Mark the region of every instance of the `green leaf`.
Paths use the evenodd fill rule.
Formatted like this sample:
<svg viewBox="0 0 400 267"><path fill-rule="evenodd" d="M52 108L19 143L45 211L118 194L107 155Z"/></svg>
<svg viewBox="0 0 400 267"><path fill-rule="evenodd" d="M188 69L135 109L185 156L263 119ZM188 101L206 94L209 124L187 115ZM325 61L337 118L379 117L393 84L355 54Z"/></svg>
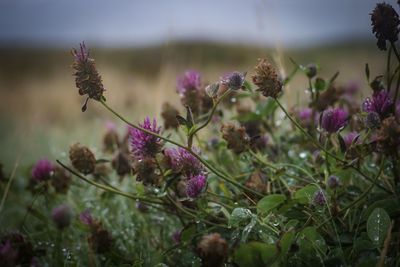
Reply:
<svg viewBox="0 0 400 267"><path fill-rule="evenodd" d="M267 196L266 196L260 200L257 204L257 208L260 212L267 213L280 205L286 200L286 196L279 194L272 194Z"/></svg>
<svg viewBox="0 0 400 267"><path fill-rule="evenodd" d="M295 192L293 199L296 199L298 202L302 204L306 204L310 202L318 188L316 185L310 184L306 186Z"/></svg>
<svg viewBox="0 0 400 267"><path fill-rule="evenodd" d="M253 217L253 216L252 212L248 209L244 208L235 208L232 212L230 216L229 225L236 227L240 225L241 223L245 222L249 219Z"/></svg>
<svg viewBox="0 0 400 267"><path fill-rule="evenodd" d="M281 251L280 258L285 257L289 250L291 246L295 239L295 232L293 231L288 231L290 232L286 232L282 237L280 241Z"/></svg>
<svg viewBox="0 0 400 267"><path fill-rule="evenodd" d="M390 218L386 211L384 209L380 208L376 208L370 215L367 221L367 233L369 237L373 242L377 244L382 245L385 239L388 229L390 225Z"/></svg>
<svg viewBox="0 0 400 267"><path fill-rule="evenodd" d="M193 238L193 237L196 232L196 226L192 224L186 227L181 231L180 240L183 243L190 242Z"/></svg>
<svg viewBox="0 0 400 267"><path fill-rule="evenodd" d="M260 267L269 266L277 256L278 254L277 248L271 244L266 244L258 242L250 242L246 244L241 244L239 248L235 251L234 256L234 262L240 267L250 267L248 266L256 267Z"/></svg>
<svg viewBox="0 0 400 267"><path fill-rule="evenodd" d="M299 234L297 243L298 243L300 251L300 253L306 256L311 254L313 258L317 252L320 253L325 253L327 249L327 247L325 241L321 235L318 232L315 227L306 227L306 228L302 230Z"/></svg>

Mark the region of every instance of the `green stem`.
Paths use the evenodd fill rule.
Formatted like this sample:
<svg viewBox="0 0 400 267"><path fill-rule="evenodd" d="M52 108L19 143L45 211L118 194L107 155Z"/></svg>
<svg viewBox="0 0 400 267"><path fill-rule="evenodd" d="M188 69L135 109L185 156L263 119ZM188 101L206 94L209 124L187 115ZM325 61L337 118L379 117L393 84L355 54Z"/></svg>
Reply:
<svg viewBox="0 0 400 267"><path fill-rule="evenodd" d="M136 125L131 123L128 121L122 116L115 111L104 102L104 100L99 101L103 104L103 106L120 119L127 124L132 127L143 132L161 139L167 142L177 146L187 151L196 158L212 172L219 177L225 181L239 188L260 196L262 196L261 194L231 179L227 176L225 175L203 159L191 149L187 147L161 135L148 130Z"/></svg>
<svg viewBox="0 0 400 267"><path fill-rule="evenodd" d="M123 192L114 188L106 186L107 185L100 184L90 180L84 177L67 166L57 159L56 162L71 173L73 174L82 180L86 182L103 190L113 193L132 199L136 201L140 201L151 204L158 204L163 205L164 203L157 201L156 201L138 196Z"/></svg>

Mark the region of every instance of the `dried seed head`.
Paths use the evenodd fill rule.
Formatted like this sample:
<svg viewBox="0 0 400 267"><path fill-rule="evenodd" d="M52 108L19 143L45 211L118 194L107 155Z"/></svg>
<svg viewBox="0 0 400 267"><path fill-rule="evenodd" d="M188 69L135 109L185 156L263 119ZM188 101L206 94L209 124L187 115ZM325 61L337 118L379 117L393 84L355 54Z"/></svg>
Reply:
<svg viewBox="0 0 400 267"><path fill-rule="evenodd" d="M74 57L74 62L72 66L75 71L74 75L75 77L76 86L79 90L79 95L88 95L89 98L99 101L101 100L103 95L104 90L101 77L95 67L94 60L89 57L89 52L86 47L84 43L82 43L79 50L75 49L72 50L72 54Z"/></svg>
<svg viewBox="0 0 400 267"><path fill-rule="evenodd" d="M164 121L164 128L167 129L176 129L180 126L176 117L179 115L179 111L173 106L170 103L166 102L162 105L162 111L161 115Z"/></svg>
<svg viewBox="0 0 400 267"><path fill-rule="evenodd" d="M252 76L253 83L258 87L257 91L261 91L264 96L267 97L277 98L280 93L281 93L283 85L281 80L277 73L275 68L265 59L260 59L258 64L255 69L256 74Z"/></svg>
<svg viewBox="0 0 400 267"><path fill-rule="evenodd" d="M378 40L377 44L378 48L382 50L386 50L386 41L392 42L396 42L398 40L399 26L400 22L398 13L394 9L392 6L383 2L384 3L378 3L374 9L371 14L372 30Z"/></svg>
<svg viewBox="0 0 400 267"><path fill-rule="evenodd" d="M226 260L228 256L228 245L225 239L221 237L220 233L211 233L203 236L197 247L199 256L202 260L202 266L211 267L218 267L223 265Z"/></svg>
<svg viewBox="0 0 400 267"><path fill-rule="evenodd" d="M134 169L137 174L137 181L142 181L144 185L157 185L160 183L161 177L157 170L157 165L155 159L151 158L145 158L140 160L139 160L134 163Z"/></svg>
<svg viewBox="0 0 400 267"><path fill-rule="evenodd" d="M380 150L386 154L397 154L400 148L400 125L396 120L394 116L391 116L382 121L381 127L378 132L377 136L377 140L379 149Z"/></svg>
<svg viewBox="0 0 400 267"><path fill-rule="evenodd" d="M116 154L111 163L113 168L120 177L124 176L130 173L132 168L131 167L131 163L130 159L128 155L120 151Z"/></svg>
<svg viewBox="0 0 400 267"><path fill-rule="evenodd" d="M118 149L119 145L119 136L116 130L114 129L108 129L106 133L104 134L103 139L103 151L106 153L113 153Z"/></svg>
<svg viewBox="0 0 400 267"><path fill-rule="evenodd" d="M88 239L88 241L93 251L100 254L108 252L111 248L113 243L113 240L111 235L109 231L106 229L100 224L99 223L98 227L94 227L91 234Z"/></svg>
<svg viewBox="0 0 400 267"><path fill-rule="evenodd" d="M54 174L51 180L51 184L54 188L56 192L62 194L66 194L68 191L71 181L71 177L70 173L63 168L59 166L56 166L54 172Z"/></svg>
<svg viewBox="0 0 400 267"><path fill-rule="evenodd" d="M228 145L228 149L231 149L234 153L239 154L247 150L250 142L250 139L246 132L245 128L236 126L233 124L229 123L227 124L223 124L220 131L222 132L222 137L227 141Z"/></svg>
<svg viewBox="0 0 400 267"><path fill-rule="evenodd" d="M258 170L255 170L248 179L245 184L247 188L253 189L253 190L262 194L266 192L267 188L267 178L263 173Z"/></svg>
<svg viewBox="0 0 400 267"><path fill-rule="evenodd" d="M96 160L94 155L90 149L85 146L81 146L78 142L70 147L69 153L69 157L71 161L73 167L81 173L86 175L94 172L96 164Z"/></svg>
<svg viewBox="0 0 400 267"><path fill-rule="evenodd" d="M53 221L57 227L57 228L62 229L70 225L73 215L73 214L72 210L70 206L66 204L61 204L53 209L51 215Z"/></svg>

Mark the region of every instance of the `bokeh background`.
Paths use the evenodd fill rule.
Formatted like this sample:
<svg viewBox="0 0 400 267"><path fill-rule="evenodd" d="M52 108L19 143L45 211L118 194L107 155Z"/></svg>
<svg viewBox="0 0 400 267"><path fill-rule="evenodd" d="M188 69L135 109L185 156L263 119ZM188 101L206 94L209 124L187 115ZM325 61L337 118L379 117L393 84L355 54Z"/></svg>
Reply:
<svg viewBox="0 0 400 267"><path fill-rule="evenodd" d="M86 113L79 111L84 99L78 95L72 75L70 50L84 40L89 47L104 81L106 96L111 106L133 121L141 120L145 115L159 116L161 105L166 100L176 104L180 101L175 93L176 77L186 69L195 69L203 72L203 81L213 81L228 71L237 70L251 72L259 57L267 57L274 60L283 74L291 69L290 57L302 64L314 62L321 66L321 75L329 77L340 69L339 83L356 82L365 89L364 64L369 62L372 74L383 72L385 59L382 52L375 48L375 40L371 32L369 14L377 2L373 0L208 0L199 1L177 0L131 0L0 0L0 162L4 164L5 172L10 172L16 162L23 166L29 165L37 159L45 156L51 159L65 157L70 144L79 141L95 149L108 121L115 121L122 132L126 129L96 103L91 102ZM285 100L288 105L295 105L304 95L306 82L297 78L286 90Z"/></svg>

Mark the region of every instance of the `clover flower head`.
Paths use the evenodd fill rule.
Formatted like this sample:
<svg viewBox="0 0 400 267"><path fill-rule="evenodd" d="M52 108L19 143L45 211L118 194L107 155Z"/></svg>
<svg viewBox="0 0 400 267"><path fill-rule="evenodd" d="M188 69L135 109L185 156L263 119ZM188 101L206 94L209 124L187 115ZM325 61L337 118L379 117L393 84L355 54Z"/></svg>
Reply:
<svg viewBox="0 0 400 267"><path fill-rule="evenodd" d="M191 198L195 198L202 192L206 185L206 181L207 181L206 175L202 174L198 174L200 175L196 175L189 177L186 187L186 192L187 196Z"/></svg>
<svg viewBox="0 0 400 267"><path fill-rule="evenodd" d="M73 214L72 210L70 206L66 204L61 204L53 209L51 215L52 219L56 226L60 229L62 229L70 225Z"/></svg>
<svg viewBox="0 0 400 267"><path fill-rule="evenodd" d="M177 90L180 95L185 95L186 91L195 90L199 90L201 85L201 76L199 72L193 70L189 70L185 72L183 76L178 77L177 82Z"/></svg>
<svg viewBox="0 0 400 267"><path fill-rule="evenodd" d="M351 144L352 144L359 135L359 133L352 131L354 132L351 132L346 135L345 135L343 139L347 149L348 148L349 148Z"/></svg>
<svg viewBox="0 0 400 267"><path fill-rule="evenodd" d="M363 111L370 113L371 112L375 112L380 115L381 118L385 117L391 110L393 103L393 101L389 94L386 90L382 90L380 91L375 93L372 97L372 98L368 97L363 103L362 106Z"/></svg>
<svg viewBox="0 0 400 267"><path fill-rule="evenodd" d="M336 175L332 175L328 177L327 184L329 188L334 189L338 187L339 187L340 183L340 181L339 177L335 176Z"/></svg>
<svg viewBox="0 0 400 267"><path fill-rule="evenodd" d="M325 130L330 133L332 133L336 132L342 128L347 124L347 119L348 115L346 111L340 108L337 108L333 109L329 109L324 111L322 115L321 122L321 127Z"/></svg>
<svg viewBox="0 0 400 267"><path fill-rule="evenodd" d="M182 174L186 176L197 175L205 172L203 164L194 156L186 150L182 148L166 148L164 153L168 160L170 164L172 169L177 172L182 172ZM195 152L198 153L198 149L194 149Z"/></svg>
<svg viewBox="0 0 400 267"><path fill-rule="evenodd" d="M146 157L150 157L153 158L157 153L161 151L162 146L161 139L159 138L144 132L138 129L132 127L129 129L130 137L130 141L133 155L137 160L142 159ZM161 133L161 127L158 127L156 119L153 119L153 122L151 122L149 117L146 117L143 123L138 125L147 130L157 134Z"/></svg>
<svg viewBox="0 0 400 267"><path fill-rule="evenodd" d="M55 167L51 161L47 159L43 158L38 161L37 162L34 166L32 170L31 175L34 181L39 182L44 181L49 179L54 171Z"/></svg>
<svg viewBox="0 0 400 267"><path fill-rule="evenodd" d="M237 90L242 88L244 84L245 80L245 76L243 73L236 71L235 71L225 75L220 82L226 85L232 90Z"/></svg>
<svg viewBox="0 0 400 267"><path fill-rule="evenodd" d="M393 42L398 40L399 27L400 21L399 16L392 6L383 2L384 3L378 3L374 9L371 14L372 30L378 40L377 45L380 50L386 50L386 41Z"/></svg>
<svg viewBox="0 0 400 267"><path fill-rule="evenodd" d="M314 195L312 200L314 205L317 206L321 206L325 205L326 201L326 198L325 194L322 190L317 190Z"/></svg>

